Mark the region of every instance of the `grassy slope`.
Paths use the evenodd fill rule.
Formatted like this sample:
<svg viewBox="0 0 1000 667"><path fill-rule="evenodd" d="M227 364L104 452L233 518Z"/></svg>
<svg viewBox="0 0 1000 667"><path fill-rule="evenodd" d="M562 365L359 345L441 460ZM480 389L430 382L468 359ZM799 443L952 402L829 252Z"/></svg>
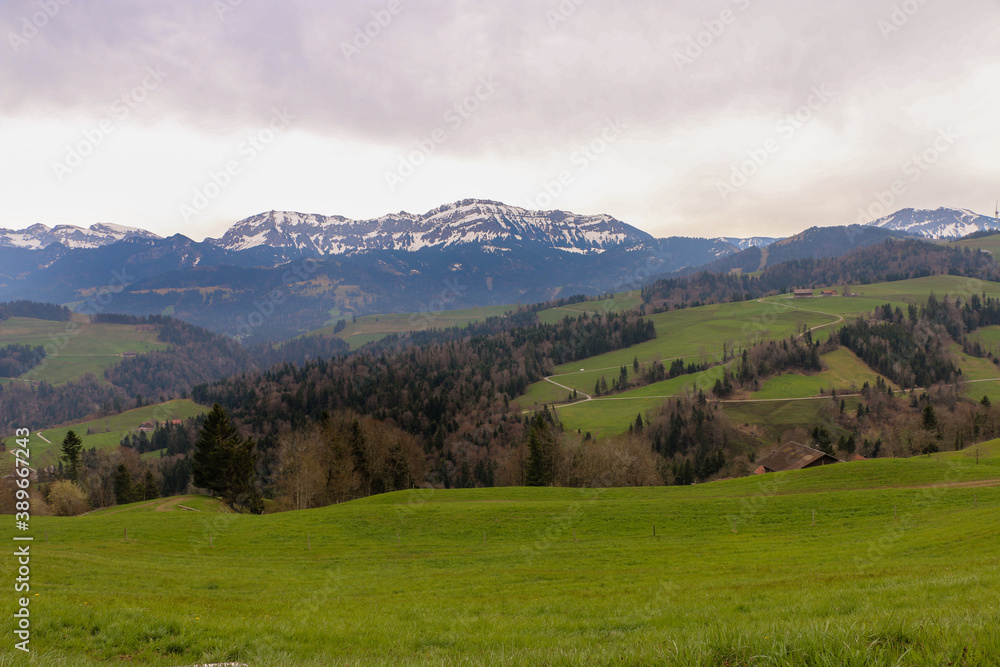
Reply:
<svg viewBox="0 0 1000 667"><path fill-rule="evenodd" d="M121 352L129 351L144 352L167 348L167 344L157 341L156 331L137 331L135 326L112 324L91 324L86 316L74 315L72 322L56 322L26 318L11 318L0 323L0 346L15 343L46 346L48 356L38 367L33 379L61 385L90 373L103 380L103 371L121 360Z"/></svg>
<svg viewBox="0 0 1000 667"><path fill-rule="evenodd" d="M993 442L980 466L966 455L868 461L683 488L603 489L496 489L400 492L321 509L260 517L220 514L208 500L183 499L202 512L155 511L148 505L76 518L33 518L34 534L49 537L32 545L32 640L41 664L85 664L104 660L166 665L238 660L254 665L373 664L377 663L780 665L988 664L1000 651L1000 545L1000 486L935 486L1000 479L1000 448ZM0 650L0 664L16 664L9 643ZM14 577L12 559L4 559L7 578Z"/></svg>
<svg viewBox="0 0 1000 667"><path fill-rule="evenodd" d="M658 338L628 348L561 365L553 369L559 383L589 394L592 393L596 382L604 375L609 385L612 379L617 378L620 366L627 365L631 374L633 361L637 358L641 364L659 360L669 366L670 360L681 357L687 362L721 356L723 343L731 347L748 345L756 338L782 338L800 331L803 324L814 326L836 321L835 317L812 312L806 313L778 304L751 302L711 305L662 313L650 316L656 327ZM551 395L551 388L535 382L519 401L523 406L547 402L546 398ZM565 391L560 390L560 400L565 400Z"/></svg>
<svg viewBox="0 0 1000 667"><path fill-rule="evenodd" d="M420 313L367 315L360 318L355 322L348 322L343 331L333 334L333 324L304 335L334 335L346 340L355 349L367 343L379 340L390 334L438 328L463 327L471 323L516 310L517 305L501 305L467 309ZM567 316L574 316L584 312L608 312L634 308L641 304L640 291L620 293L609 299L572 304L539 312L539 319L546 323L555 323Z"/></svg>
<svg viewBox="0 0 1000 667"><path fill-rule="evenodd" d="M339 337L351 344L351 349L355 349L366 343L378 340L390 334L438 328L463 327L470 323L491 317L502 315L517 308L511 305L502 305L469 309L407 314L384 314L363 316L355 322L348 322L343 330L334 335L332 325L304 334L306 336L318 335Z"/></svg>
<svg viewBox="0 0 1000 667"><path fill-rule="evenodd" d="M1000 234L995 234L974 239L950 242L943 244L950 247L965 248L965 247L978 249L986 251L996 256L1000 253Z"/></svg>
<svg viewBox="0 0 1000 667"><path fill-rule="evenodd" d="M932 291L939 296L985 292L1000 297L1000 283L979 282L955 276L934 276L910 280L851 287L851 291L864 295L857 298L820 298L796 300L786 296L763 299L764 303L752 302L701 307L653 315L659 338L627 349L560 366L554 371L560 384L591 394L595 383L603 374L610 382L622 364L629 366L636 355L642 363L657 358L683 357L687 360L698 359L698 352L720 355L723 343L745 345L749 333L758 332L770 340L793 334L804 322L814 326L837 322L836 315L848 319L870 313L874 308L887 302L905 309L908 304L923 302ZM630 401L607 400L565 407L559 410L566 427L600 435L625 431L638 414L654 409L663 400L655 397L639 400L635 397L679 394L699 381L699 376L676 379L617 395ZM826 372L811 376L787 374L769 381L753 398L770 399L814 396L821 390L836 387L839 391L874 380L875 374L847 350L836 352ZM814 422L820 402L812 401L797 405L761 403L725 406L725 410L738 422L761 425L768 433L779 434L785 428ZM518 401L525 406L566 402L568 392L546 381L533 384ZM989 362L958 355L969 378L1000 377L1000 371L987 375ZM971 396L989 395L992 400L1000 400L1000 382L970 384L966 392ZM825 326L813 332L816 339L824 339L836 326ZM707 389L714 381L714 376L700 385ZM1000 342L1000 326L995 336Z"/></svg>
<svg viewBox="0 0 1000 667"><path fill-rule="evenodd" d="M583 313L598 313L619 312L638 308L642 303L640 290L618 293L611 298L598 301L592 301L569 304L561 307L544 310L538 313L539 320L545 323L556 323L568 316L575 317Z"/></svg>
<svg viewBox="0 0 1000 667"><path fill-rule="evenodd" d="M207 408L187 399L177 399L168 402L127 411L114 415L54 429L45 429L41 434L53 444L47 443L40 439L36 440L32 454L32 461L38 465L54 464L59 454L59 446L68 431L73 430L81 437L85 450L94 447L100 450L117 448L121 440L126 434L136 430L142 422L150 420L186 419L206 412ZM88 429L93 429L98 432L87 436Z"/></svg>
<svg viewBox="0 0 1000 667"><path fill-rule="evenodd" d="M815 396L822 392L828 394L834 389L841 393L854 393L862 387L865 382L874 384L878 376L852 352L844 347L822 356L823 371L814 375L784 374L770 378L752 397L756 399L785 398L795 398Z"/></svg>

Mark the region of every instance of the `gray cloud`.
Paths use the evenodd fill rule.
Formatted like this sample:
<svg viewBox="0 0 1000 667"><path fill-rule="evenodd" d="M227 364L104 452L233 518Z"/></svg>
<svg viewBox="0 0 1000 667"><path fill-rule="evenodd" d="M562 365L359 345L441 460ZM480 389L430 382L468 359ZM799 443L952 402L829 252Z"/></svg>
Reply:
<svg viewBox="0 0 1000 667"><path fill-rule="evenodd" d="M759 132L711 145L706 162L697 154L644 156L634 144L629 155L655 169L666 160L677 177L627 210L659 211L644 220L665 219L673 224L744 219L750 224L796 224L787 208L837 196L848 202L820 216L820 222L833 224L899 171L899 165L927 144L929 117L940 116L940 125L968 126L991 108L948 107L948 96L986 67L1000 68L1000 13L996 2L893 1L737 0L656 2L652 0L509 0L500 4L460 0L398 0L402 9L367 42L355 36L388 12L389 2L179 0L150 2L70 0L15 52L9 41L40 8L39 1L14 0L0 5L0 28L6 37L0 48L0 117L14 118L81 111L98 113L141 80L146 66L160 66L169 73L154 102L141 108L142 121L169 119L206 131L239 123L266 124L274 107L290 109L298 126L314 133L405 146L441 124L443 114L473 92L483 76L497 80L499 92L476 112L475 123L450 139L443 151L468 158L488 154L501 159L542 160L567 153L607 118L627 113L636 135L656 140L751 118L778 120L803 104L813 86L826 85L837 94L812 120L858 150L852 173L825 173L823 156L800 157L816 194L775 194L749 187L728 203L715 194L715 181L762 138ZM968 173L956 165L919 185L944 200L957 191L971 199L999 174ZM980 129L966 141L1000 143L996 129ZM774 162L796 153L790 145ZM911 17L899 7L920 7Z"/></svg>

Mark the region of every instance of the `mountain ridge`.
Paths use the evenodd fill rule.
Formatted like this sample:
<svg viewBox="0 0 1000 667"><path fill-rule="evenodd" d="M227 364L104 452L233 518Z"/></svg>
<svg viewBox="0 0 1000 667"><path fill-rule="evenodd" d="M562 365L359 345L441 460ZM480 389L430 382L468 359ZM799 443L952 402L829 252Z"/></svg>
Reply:
<svg viewBox="0 0 1000 667"><path fill-rule="evenodd" d="M1000 231L1000 223L996 218L976 213L968 209L940 207L935 209L904 208L864 224L868 226L897 231L920 237L940 240L945 239L954 240L978 231L991 230Z"/></svg>

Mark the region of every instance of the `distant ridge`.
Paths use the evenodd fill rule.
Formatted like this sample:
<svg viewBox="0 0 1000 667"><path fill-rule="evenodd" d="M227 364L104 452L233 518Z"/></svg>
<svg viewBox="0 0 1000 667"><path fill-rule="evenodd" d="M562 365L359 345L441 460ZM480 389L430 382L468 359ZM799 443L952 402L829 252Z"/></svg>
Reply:
<svg viewBox="0 0 1000 667"><path fill-rule="evenodd" d="M994 217L979 214L967 209L946 208L942 207L935 209L924 209L904 208L889 215L867 223L867 225L901 232L930 239L957 239L977 231L992 230L1000 231L1000 227Z"/></svg>
<svg viewBox="0 0 1000 667"><path fill-rule="evenodd" d="M346 255L377 250L416 251L425 248L443 248L471 244L499 252L511 250L513 245L536 244L570 253L599 254L610 248L654 241L651 235L608 215L580 215L563 211L532 211L490 200L468 199L441 206L423 214L401 212L367 220L354 220L340 216L329 216L283 211L262 213L237 222L221 238L206 240L223 249L237 251L264 246L321 255Z"/></svg>

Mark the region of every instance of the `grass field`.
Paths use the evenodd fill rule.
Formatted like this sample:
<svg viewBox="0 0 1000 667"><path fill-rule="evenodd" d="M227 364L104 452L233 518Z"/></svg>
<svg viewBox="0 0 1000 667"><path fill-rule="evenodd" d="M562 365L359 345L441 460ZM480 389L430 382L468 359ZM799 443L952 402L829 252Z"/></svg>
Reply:
<svg viewBox="0 0 1000 667"><path fill-rule="evenodd" d="M785 374L770 378L752 397L756 399L783 398L794 398L816 396L822 392L829 394L834 388L840 393L856 393L866 381L874 385L879 375L873 371L852 352L844 347L821 356L824 371L813 375Z"/></svg>
<svg viewBox="0 0 1000 667"><path fill-rule="evenodd" d="M689 362L721 356L724 343L731 349L751 344L754 340L783 338L799 332L804 324L815 326L836 322L838 317L812 312L805 312L783 305L751 301L741 303L712 305L667 312L649 316L656 326L657 338L628 348L557 366L552 373L560 383L588 394L592 393L596 382L604 375L609 385L618 376L619 368L624 364L632 374L633 360L637 358L641 364L661 360L668 367L672 359L681 358ZM538 382L529 387L525 395L517 400L524 406L548 402L546 398L552 395L552 389ZM559 400L565 400L564 392Z"/></svg>
<svg viewBox="0 0 1000 667"><path fill-rule="evenodd" d="M252 665L411 664L922 665L987 665L1000 656L1000 542L1000 448L993 442L979 465L966 453L902 460L875 460L684 487L625 489L528 488L398 492L320 509L260 517L225 514L206 498L169 499L72 518L32 518L30 617L35 661L27 660L7 642L0 651L0 664L79 665L104 663L178 665L235 660ZM16 563L7 557L3 575L13 582Z"/></svg>
<svg viewBox="0 0 1000 667"><path fill-rule="evenodd" d="M642 304L641 290L618 293L611 298L597 301L575 303L538 312L539 320L545 323L556 323L568 316L575 317L586 312L592 314L599 313L620 312L637 308Z"/></svg>
<svg viewBox="0 0 1000 667"><path fill-rule="evenodd" d="M885 302L905 309L909 303L922 303L932 291L939 297L983 293L1000 297L1000 284L952 276L932 276L923 278L872 285L852 286L848 290L864 296L803 299L793 299L786 295L751 302L724 304L666 312L651 317L657 327L657 339L618 351L559 366L553 372L553 380L571 389L592 395L595 383L604 375L609 384L623 364L632 372L633 359L643 362L681 358L688 362L720 355L724 342L731 349L751 342L754 336L772 340L795 334L805 324L817 328L812 335L821 341L835 331L840 321L867 315ZM636 415L656 408L662 400L651 396L674 395L691 386L693 378L672 380L616 395L626 401L615 402L614 397L565 407L559 411L567 428L600 434L620 433L635 421ZM810 376L788 374L772 379L752 397L756 399L805 398L831 388L846 390L875 380L876 374L845 349L834 354L823 373ZM746 423L760 424L769 434L787 425L803 425L811 422L793 422L796 415L811 420L817 408L806 405L749 404L736 407L727 404L726 409ZM525 407L566 402L570 391L543 381L532 384L518 402ZM969 379L1000 377L1000 371L989 375L988 361L962 357L960 361ZM968 385L967 393L978 398L985 394L1000 401L1000 382L975 382ZM983 329L984 342L994 340L1000 346L1000 326Z"/></svg>
<svg viewBox="0 0 1000 667"><path fill-rule="evenodd" d="M50 444L41 439L37 440L32 451L32 460L39 465L55 464L60 453L59 447L67 432L73 429L81 438L85 449L96 448L100 450L116 449L125 435L136 430L143 421L164 421L170 419L186 419L206 412L207 408L187 399L176 399L165 403L138 408L107 417L100 418L68 426L42 431L42 435L49 440ZM95 433L87 436L88 429L93 429Z"/></svg>
<svg viewBox="0 0 1000 667"><path fill-rule="evenodd" d="M516 309L514 305L501 305L469 309L421 313L368 315L358 318L356 322L348 322L343 330L334 334L334 324L303 335L307 336L318 335L339 337L351 344L351 349L355 349L369 342L373 342L393 333L466 326L470 323L494 316L499 316Z"/></svg>
<svg viewBox="0 0 1000 667"><path fill-rule="evenodd" d="M1000 234L995 234L979 238L950 242L943 244L950 247L957 248L965 248L965 247L983 250L996 256L1000 251Z"/></svg>
<svg viewBox="0 0 1000 667"><path fill-rule="evenodd" d="M135 326L114 324L94 324L89 322L87 316L74 315L72 322L58 322L16 317L0 322L0 346L15 343L45 346L48 355L32 374L33 380L49 382L54 385L61 385L81 377L87 373L92 373L103 382L103 371L121 360L121 352L132 351L141 353L165 348L169 345L158 341L156 331L137 331Z"/></svg>

